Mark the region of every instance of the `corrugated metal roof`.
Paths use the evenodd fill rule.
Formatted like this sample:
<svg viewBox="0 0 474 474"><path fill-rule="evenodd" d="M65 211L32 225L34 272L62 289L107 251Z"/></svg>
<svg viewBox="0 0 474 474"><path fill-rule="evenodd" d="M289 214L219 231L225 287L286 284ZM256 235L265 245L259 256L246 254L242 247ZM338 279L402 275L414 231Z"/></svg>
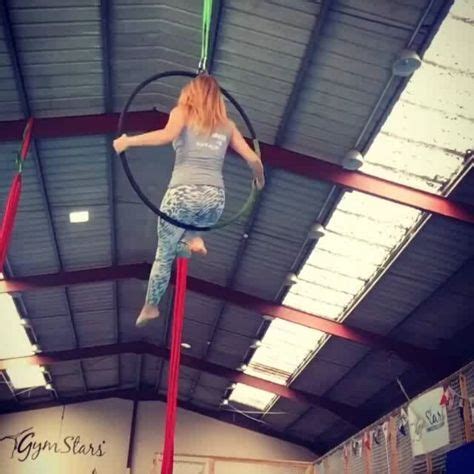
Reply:
<svg viewBox="0 0 474 474"><path fill-rule="evenodd" d="M100 32L100 12L98 0L86 0L79 5L75 2L70 3L53 0L42 1L40 9L37 2L29 0L22 2L13 2L9 10L18 50L18 54L30 101L30 105L36 117L99 113L104 111L101 39Z"/></svg>
<svg viewBox="0 0 474 474"><path fill-rule="evenodd" d="M292 426L292 430L299 434L313 437L319 433L326 426L330 424L337 423L341 425L341 427L345 425L344 422L332 413L320 408L311 408L299 421Z"/></svg>
<svg viewBox="0 0 474 474"><path fill-rule="evenodd" d="M159 2L120 0L114 4L113 19L111 26L115 41L113 52L114 93L116 106L120 107L138 83L153 74L170 70L183 69L192 71L197 69L200 52L201 4L197 2L176 1L172 2L160 1ZM175 102L179 89L184 82L182 79L171 78L149 87L137 97L134 106L140 109L149 108L151 104L162 110L169 110Z"/></svg>
<svg viewBox="0 0 474 474"><path fill-rule="evenodd" d="M285 142L285 146L310 155L316 154L331 161L339 162L346 152L353 147L364 124L364 120L370 113L391 74L391 65L397 54L404 46L410 36L411 31L421 14L426 2L420 0L403 6L396 2L370 2L370 7L366 2L341 0L335 3L322 30L321 36L305 81L298 99Z"/></svg>
<svg viewBox="0 0 474 474"><path fill-rule="evenodd" d="M196 388L193 397L193 402L215 407L219 405L222 400L222 395L229 384L227 380L208 374L202 372L199 382L199 384Z"/></svg>
<svg viewBox="0 0 474 474"><path fill-rule="evenodd" d="M43 140L39 142L38 146L52 214L53 223L57 236L64 269L72 270L94 266L106 266L111 264L111 231L108 180L108 157L105 137L78 138ZM88 209L90 216L89 222L77 224L69 223L69 212Z"/></svg>
<svg viewBox="0 0 474 474"><path fill-rule="evenodd" d="M262 200L257 218L253 226L246 250L240 262L235 282L235 287L240 290L249 293L258 295L268 299L276 298L288 273L293 266L306 239L310 228L315 222L324 204L330 188L328 184L293 175L282 171L273 170L267 191Z"/></svg>
<svg viewBox="0 0 474 474"><path fill-rule="evenodd" d="M116 356L105 357L88 360L83 362L88 390L94 390L105 389L109 387L116 387L118 384L118 368L119 358Z"/></svg>
<svg viewBox="0 0 474 474"><path fill-rule="evenodd" d="M466 328L473 322L474 306L474 291L472 283L474 279L474 260L471 258L450 277L442 286L420 305L416 309L413 314L394 331L394 335L398 338L421 347L435 348L447 341L454 339L460 329ZM463 347L459 347L460 352Z"/></svg>
<svg viewBox="0 0 474 474"><path fill-rule="evenodd" d="M319 5L311 2L292 2L288 1L267 3L247 0L224 2L221 15L221 24L214 63L214 72L224 85L236 97L255 123L258 136L264 141L273 142L287 102L313 24L319 11Z"/></svg>
<svg viewBox="0 0 474 474"><path fill-rule="evenodd" d="M18 91L10 56L9 57L4 28L0 28L0 120L13 120L22 118L23 116L21 108L21 103L19 99Z"/></svg>

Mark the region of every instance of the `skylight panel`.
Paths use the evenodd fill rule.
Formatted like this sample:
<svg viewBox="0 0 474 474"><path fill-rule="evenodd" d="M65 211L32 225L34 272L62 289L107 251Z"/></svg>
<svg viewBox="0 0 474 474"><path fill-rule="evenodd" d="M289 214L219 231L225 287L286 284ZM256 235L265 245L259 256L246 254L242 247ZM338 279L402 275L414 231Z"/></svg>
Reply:
<svg viewBox="0 0 474 474"><path fill-rule="evenodd" d="M16 390L46 386L45 376L43 372L39 366L17 366L19 367L10 368L6 371L12 385Z"/></svg>
<svg viewBox="0 0 474 474"><path fill-rule="evenodd" d="M379 266L377 261L372 261L362 255L341 256L315 247L307 263L299 274L299 278L308 281L317 281L318 275L330 277L324 281L324 286L335 288L348 293L352 293L357 292L361 285ZM338 274L342 275L344 274L351 278L333 278Z"/></svg>
<svg viewBox="0 0 474 474"><path fill-rule="evenodd" d="M380 223L388 223L406 228L410 228L419 216L419 211L415 209L395 203L376 197L371 196L357 191L353 191L344 195L336 208L350 214L352 213L361 215L374 221Z"/></svg>
<svg viewBox="0 0 474 474"><path fill-rule="evenodd" d="M333 288L337 288L348 293L354 294L358 292L361 287L365 285L365 281L354 276L347 276L348 273L357 274L355 270L351 268L345 269L346 275L331 270L330 267L324 269L310 265L305 265L299 275L300 279L304 281L314 282L321 282L322 285ZM293 286L290 292L291 293L297 288ZM314 259L316 263L318 261ZM337 304L334 301L333 304Z"/></svg>
<svg viewBox="0 0 474 474"><path fill-rule="evenodd" d="M274 320L270 326L265 336L265 341L255 352L245 371L246 374L284 385L305 358L311 354L324 334L320 332L297 324L282 320ZM269 396L268 392L254 389L248 390L237 387L232 393L230 400L234 400L240 403L263 409L272 401L274 396Z"/></svg>
<svg viewBox="0 0 474 474"><path fill-rule="evenodd" d="M0 359L12 358L26 356L34 354L34 347L31 343L26 333L14 303L12 297L7 294L0 294L0 318L2 322L2 329L0 333ZM6 371L12 385L16 389L21 389L46 385L46 381L41 367L37 366L20 366L11 368Z"/></svg>
<svg viewBox="0 0 474 474"><path fill-rule="evenodd" d="M353 299L354 294L342 292L319 285L303 281L299 281L292 289L293 293L319 301L322 301L328 303L336 303L340 306L344 306Z"/></svg>
<svg viewBox="0 0 474 474"><path fill-rule="evenodd" d="M338 254L347 256L356 255L367 255L372 259L382 260L386 254L388 249L384 246L367 242L354 236L350 237L339 234L328 232L320 241L318 245L321 249Z"/></svg>
<svg viewBox="0 0 474 474"><path fill-rule="evenodd" d="M288 293L284 300L284 305L303 311L313 314L320 315L326 317L330 319L336 319L341 313L343 307L331 303L331 304L320 301L313 300L309 298L300 296L294 293Z"/></svg>
<svg viewBox="0 0 474 474"><path fill-rule="evenodd" d="M248 406L254 407L263 411L271 404L276 397L273 393L268 392L252 387L242 384L238 383L229 398L230 401L234 401Z"/></svg>
<svg viewBox="0 0 474 474"><path fill-rule="evenodd" d="M358 238L368 242L380 245L380 243L388 247L392 247L397 244L406 232L406 229L400 226L391 226L388 230L385 223L378 221L372 220L364 216L353 214L349 214L336 209L326 228L328 230L351 237Z"/></svg>
<svg viewBox="0 0 474 474"><path fill-rule="evenodd" d="M0 332L0 359L19 357L34 354L30 341L27 336L23 327L20 323L20 318L12 298L7 294L0 294L0 315L2 323L2 329Z"/></svg>

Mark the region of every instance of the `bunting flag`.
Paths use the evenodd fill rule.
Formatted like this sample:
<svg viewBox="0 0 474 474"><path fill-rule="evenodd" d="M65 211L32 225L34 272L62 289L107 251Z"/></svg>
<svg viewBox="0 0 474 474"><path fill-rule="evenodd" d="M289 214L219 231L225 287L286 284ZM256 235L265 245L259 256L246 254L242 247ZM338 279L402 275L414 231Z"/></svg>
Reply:
<svg viewBox="0 0 474 474"><path fill-rule="evenodd" d="M460 416L463 422L464 422L464 400L461 396L460 398L459 396L458 405Z"/></svg>
<svg viewBox="0 0 474 474"><path fill-rule="evenodd" d="M461 417L464 427L464 437L465 441L469 443L474 441L474 432L472 424L471 409L471 403L468 386L467 378L465 374L461 373L459 376L459 383L460 395L459 408Z"/></svg>
<svg viewBox="0 0 474 474"><path fill-rule="evenodd" d="M375 429L372 433L372 437L374 442L378 445L380 445L382 440L383 433L381 425L375 428Z"/></svg>
<svg viewBox="0 0 474 474"><path fill-rule="evenodd" d="M343 446L343 456L346 461L349 457L349 447L347 444Z"/></svg>
<svg viewBox="0 0 474 474"><path fill-rule="evenodd" d="M362 451L362 444L360 439L358 440L352 440L352 452L355 457L361 457Z"/></svg>
<svg viewBox="0 0 474 474"><path fill-rule="evenodd" d="M389 423L390 422L386 421L382 424L382 430L385 440L386 443L388 443L390 437L389 428Z"/></svg>
<svg viewBox="0 0 474 474"><path fill-rule="evenodd" d="M406 436L407 435L408 423L408 415L405 409L402 407L400 411L399 419L398 424L398 430L402 436Z"/></svg>
<svg viewBox="0 0 474 474"><path fill-rule="evenodd" d="M350 456L349 447L347 444L343 446L343 450L344 466L344 474L350 474L350 469L349 462Z"/></svg>
<svg viewBox="0 0 474 474"><path fill-rule="evenodd" d="M373 431L366 431L363 436L363 442L366 449L370 450L372 447L372 435Z"/></svg>
<svg viewBox="0 0 474 474"><path fill-rule="evenodd" d="M456 392L454 391L450 385L446 385L448 386L443 387L443 393L440 401L440 405L445 406L449 409L453 409L455 405Z"/></svg>
<svg viewBox="0 0 474 474"><path fill-rule="evenodd" d="M397 418L394 416L390 416L389 423L389 437L390 439L389 444L390 452L388 468L392 469L388 471L392 474L400 474L399 458L397 428Z"/></svg>
<svg viewBox="0 0 474 474"><path fill-rule="evenodd" d="M369 430L364 433L363 438L363 457L365 470L365 474L372 474L373 471L372 466L372 451L371 453L372 446L373 430Z"/></svg>

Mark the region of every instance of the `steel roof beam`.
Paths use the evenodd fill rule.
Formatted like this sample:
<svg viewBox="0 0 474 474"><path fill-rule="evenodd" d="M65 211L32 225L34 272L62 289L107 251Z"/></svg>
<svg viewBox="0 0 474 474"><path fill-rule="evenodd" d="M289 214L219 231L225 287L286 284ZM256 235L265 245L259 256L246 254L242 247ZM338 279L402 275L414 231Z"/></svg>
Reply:
<svg viewBox="0 0 474 474"><path fill-rule="evenodd" d="M64 397L59 401L20 404L10 403L2 403L0 406L0 414L12 413L53 407L113 398L117 398L135 401L157 401L166 403L166 396L158 394L154 391L150 390L142 390L138 392L133 388L129 388L123 389L118 388L110 390L91 392L83 395L68 397ZM254 431L298 445L303 446L313 451L317 450L317 445L306 441L298 437L283 433L273 429L268 425L257 422L244 417L239 417L235 412L206 408L182 400L178 400L178 407L190 411L236 426ZM321 446L318 452L324 452L326 446Z"/></svg>
<svg viewBox="0 0 474 474"><path fill-rule="evenodd" d="M312 179L325 181L344 187L434 214L474 224L474 206L383 179L356 171L350 171L316 157L309 156L279 147L275 145L262 143L261 149L264 162L271 166ZM33 138L46 138L115 133L119 114L100 114L86 116L43 118L35 119L33 127ZM162 127L167 121L167 114L156 111L132 112L128 115L127 126L129 131L147 130ZM25 126L25 120L0 122L0 141L11 140L20 140Z"/></svg>
<svg viewBox="0 0 474 474"><path fill-rule="evenodd" d="M441 373L459 366L461 362L458 357L418 347L374 333L331 320L254 296L192 277L188 277L188 290L194 292L248 309L254 312L256 316L266 315L292 322L347 340L376 349L395 353L401 358L411 364L437 371ZM67 272L52 274L39 275L0 281L0 293L11 293L29 291L46 288L131 278L146 280L149 274L150 264L142 263Z"/></svg>
<svg viewBox="0 0 474 474"><path fill-rule="evenodd" d="M246 374L242 372L184 354L181 354L181 365L196 370L202 371L231 381L236 383L240 383L275 394L281 397L297 402L320 407L332 412L339 417L359 428L364 427L368 421L368 414L355 410L352 406L326 398L291 388ZM27 365L38 365L45 366L68 361L80 361L85 359L122 354L150 355L169 361L170 353L169 349L157 346L146 342L134 342L99 346L52 352L46 352L31 356L0 360L0 370Z"/></svg>

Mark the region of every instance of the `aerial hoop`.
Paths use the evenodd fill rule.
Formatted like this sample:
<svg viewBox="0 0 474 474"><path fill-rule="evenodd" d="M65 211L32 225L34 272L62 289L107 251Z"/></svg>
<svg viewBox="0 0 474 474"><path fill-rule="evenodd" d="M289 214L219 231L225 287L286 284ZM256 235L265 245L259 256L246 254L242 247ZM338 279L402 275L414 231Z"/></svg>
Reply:
<svg viewBox="0 0 474 474"><path fill-rule="evenodd" d="M133 189L147 207L160 217L172 225L192 231L208 231L225 227L236 221L240 218L250 213L256 201L259 191L253 181L249 196L240 210L234 215L225 220L219 221L216 225L207 227L199 227L181 222L173 218L160 210L145 194L141 189L134 177L128 164L126 153L123 152L119 154L124 171ZM176 77L176 76L193 78L200 74L196 73L176 70L156 74L145 80L136 87L128 99L120 115L118 126L118 136L121 136L126 131L126 119L128 111L133 101L139 92L152 82L168 77ZM255 131L248 117L242 108L229 92L221 88L222 93L233 105L237 109L247 128L255 151L260 156L259 146L256 137Z"/></svg>

